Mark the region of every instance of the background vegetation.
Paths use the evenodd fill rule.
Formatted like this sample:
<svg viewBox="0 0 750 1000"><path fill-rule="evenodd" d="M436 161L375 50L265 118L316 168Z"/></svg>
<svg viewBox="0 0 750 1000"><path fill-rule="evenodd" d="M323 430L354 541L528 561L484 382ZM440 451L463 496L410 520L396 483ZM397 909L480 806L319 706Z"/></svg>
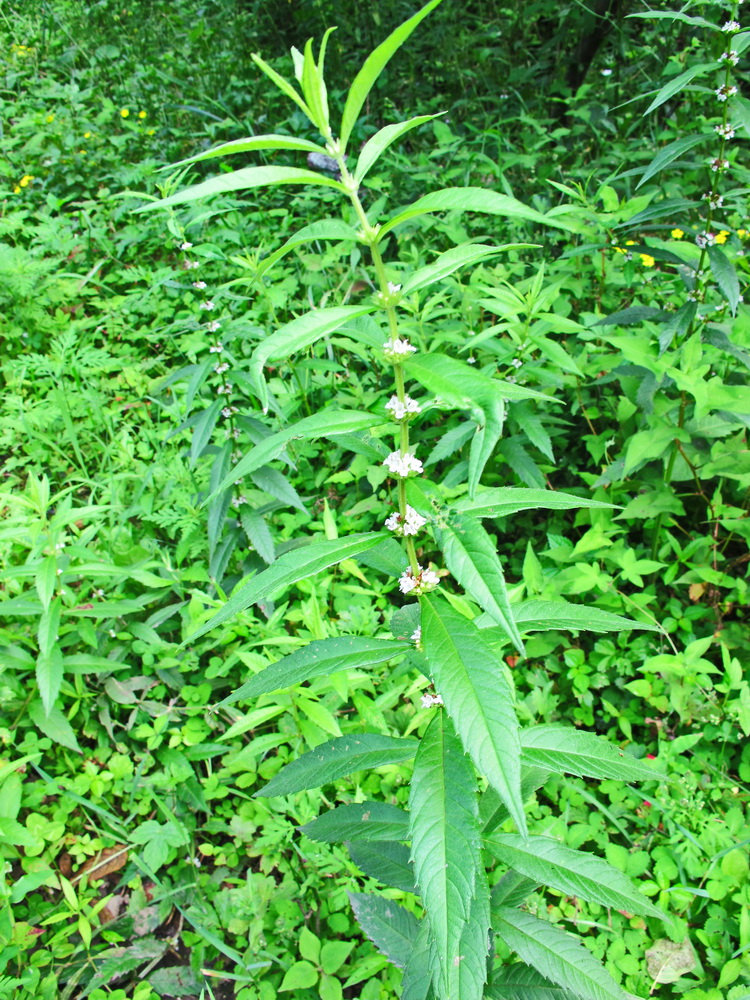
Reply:
<svg viewBox="0 0 750 1000"><path fill-rule="evenodd" d="M314 840L298 829L335 804L371 800L406 806L412 763L390 765L290 797L253 798L287 761L341 733L422 734L433 710L421 704L429 685L411 660L317 678L304 687L216 706L257 671L314 638L385 635L399 592L369 565L346 562L184 645L240 581L310 537L331 538L380 526L389 495L381 441L361 435L293 443L280 459L255 471L218 505L200 506L233 457L332 401L351 410L383 407L390 385L346 333L266 372L279 409L265 415L252 395L247 362L258 341L312 305L366 302L372 289L359 250L321 242L294 250L258 281L257 263L303 225L329 214L329 197L297 188L229 194L167 213L132 214L174 179L160 169L229 139L270 131L314 138L304 117L274 93L249 58L255 50L287 73L288 48L336 23L327 58L331 106L337 106L367 52L414 8L410 2L151 0L138 3L52 1L5 7L0 22L4 155L0 165L0 311L3 351L0 631L0 850L7 866L0 924L0 996L31 998L275 997L396 998L402 976L357 928L346 891L368 888L417 912L413 894L383 887L343 846ZM553 398L513 403L484 485L552 488L618 506L578 511L533 510L495 523L512 599L567 600L659 627L597 634L566 628L527 637L525 658L506 652L522 723L565 722L601 733L671 777L642 787L553 776L535 793L528 813L531 830L607 857L674 919L669 926L548 889L529 896L530 911L576 932L630 994L740 1000L750 991L750 885L748 879L750 736L747 635L750 313L745 305L750 104L742 98L750 33L721 30L738 15L732 4L695 4L683 16L643 18L640 4L443 2L386 69L356 127L356 147L383 125L415 114L448 113L395 145L368 178L365 207L396 206L453 183L511 194L566 228L451 212L400 226L392 256L416 268L457 242L540 243L459 273L405 305L409 335ZM449 491L464 482L474 421L434 407L415 429L430 477ZM216 160L193 165L180 183L216 173Z"/></svg>

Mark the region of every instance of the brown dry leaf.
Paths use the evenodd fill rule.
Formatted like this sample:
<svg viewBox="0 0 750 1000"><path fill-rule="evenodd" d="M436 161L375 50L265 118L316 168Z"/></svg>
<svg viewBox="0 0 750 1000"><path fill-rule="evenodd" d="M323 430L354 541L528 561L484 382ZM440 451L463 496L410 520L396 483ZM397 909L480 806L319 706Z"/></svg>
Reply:
<svg viewBox="0 0 750 1000"><path fill-rule="evenodd" d="M57 862L60 873L67 878L70 878L72 871L72 857L66 850L60 854Z"/></svg>
<svg viewBox="0 0 750 1000"><path fill-rule="evenodd" d="M104 848L93 857L88 859L72 879L74 883L80 880L84 875L88 876L89 883L100 880L124 867L128 858L128 847L122 844L118 844L112 847Z"/></svg>
<svg viewBox="0 0 750 1000"><path fill-rule="evenodd" d="M699 583L692 583L689 587L689 596L690 600L696 602L700 600L706 589L706 585L703 581Z"/></svg>
<svg viewBox="0 0 750 1000"><path fill-rule="evenodd" d="M676 943L667 939L658 939L646 953L647 965L649 974L656 983L667 984L672 983L695 969L697 963L694 951L690 941L687 937L682 943Z"/></svg>
<svg viewBox="0 0 750 1000"><path fill-rule="evenodd" d="M106 905L99 911L98 915L99 923L104 924L117 918L122 910L126 903L126 897L123 895L113 895L108 901Z"/></svg>

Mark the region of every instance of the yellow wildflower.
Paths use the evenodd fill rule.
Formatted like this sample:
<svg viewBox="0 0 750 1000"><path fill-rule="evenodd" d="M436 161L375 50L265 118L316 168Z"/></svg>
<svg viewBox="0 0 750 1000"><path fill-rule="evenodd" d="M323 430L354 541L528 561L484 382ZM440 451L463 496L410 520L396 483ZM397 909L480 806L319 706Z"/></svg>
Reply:
<svg viewBox="0 0 750 1000"><path fill-rule="evenodd" d="M13 189L13 194L18 194L21 192L21 188L19 185L15 185Z"/></svg>
<svg viewBox="0 0 750 1000"><path fill-rule="evenodd" d="M684 232L681 228L676 228L671 231L671 236L676 239L680 239L684 236Z"/></svg>
<svg viewBox="0 0 750 1000"><path fill-rule="evenodd" d="M627 240L625 245L628 246L636 245L636 241L634 240Z"/></svg>
<svg viewBox="0 0 750 1000"><path fill-rule="evenodd" d="M46 117L46 123L50 123L54 122L55 118L54 114L48 114Z"/></svg>
<svg viewBox="0 0 750 1000"><path fill-rule="evenodd" d="M120 111L120 115L122 118L126 118L130 116L130 112L128 108L122 108Z"/></svg>
<svg viewBox="0 0 750 1000"><path fill-rule="evenodd" d="M142 120L143 118L144 120L147 116L147 112L142 110L138 114L138 118Z"/></svg>
<svg viewBox="0 0 750 1000"><path fill-rule="evenodd" d="M88 131L84 133L84 137L85 139L89 139L91 137L91 133L92 132Z"/></svg>
<svg viewBox="0 0 750 1000"><path fill-rule="evenodd" d="M624 248L615 246L613 249L618 253L623 254L627 253L627 252Z"/></svg>
<svg viewBox="0 0 750 1000"><path fill-rule="evenodd" d="M155 134L156 129L150 128L152 129L148 129L146 134L150 136Z"/></svg>
<svg viewBox="0 0 750 1000"><path fill-rule="evenodd" d="M87 151L86 149L80 149L79 151L79 155L86 155Z"/></svg>
<svg viewBox="0 0 750 1000"><path fill-rule="evenodd" d="M748 232L744 229L738 229L736 234L742 238L746 236Z"/></svg>
<svg viewBox="0 0 750 1000"><path fill-rule="evenodd" d="M640 254L641 261L645 267L653 267L655 264L655 259L653 256L646 254Z"/></svg>
<svg viewBox="0 0 750 1000"><path fill-rule="evenodd" d="M719 245L725 244L729 233L730 232L721 230L716 236L715 240L716 244L721 244Z"/></svg>
<svg viewBox="0 0 750 1000"><path fill-rule="evenodd" d="M30 182L34 179L33 175L24 175L18 184L23 188L27 187Z"/></svg>

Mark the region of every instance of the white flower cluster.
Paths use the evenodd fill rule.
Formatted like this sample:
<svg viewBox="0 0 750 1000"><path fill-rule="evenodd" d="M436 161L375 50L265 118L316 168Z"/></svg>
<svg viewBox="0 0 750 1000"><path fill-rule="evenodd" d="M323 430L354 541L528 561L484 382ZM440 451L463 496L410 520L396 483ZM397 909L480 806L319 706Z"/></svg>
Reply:
<svg viewBox="0 0 750 1000"><path fill-rule="evenodd" d="M212 311L215 307L215 303L209 300L204 302L200 303L199 308L208 311Z"/></svg>
<svg viewBox="0 0 750 1000"><path fill-rule="evenodd" d="M398 294L401 290L401 284L396 284L389 281L387 286L389 294L393 296Z"/></svg>
<svg viewBox="0 0 750 1000"><path fill-rule="evenodd" d="M739 53L733 50L729 50L721 54L718 61L728 61L732 66L736 66L739 61Z"/></svg>
<svg viewBox="0 0 750 1000"><path fill-rule="evenodd" d="M210 332L216 332L220 328L221 324L219 320L213 320L206 325L206 329Z"/></svg>
<svg viewBox="0 0 750 1000"><path fill-rule="evenodd" d="M720 102L726 101L730 97L738 93L736 86L721 85L715 92L717 97Z"/></svg>
<svg viewBox="0 0 750 1000"><path fill-rule="evenodd" d="M421 626L417 626L410 638L415 644L418 650L422 649L421 639L422 635L422 631Z"/></svg>
<svg viewBox="0 0 750 1000"><path fill-rule="evenodd" d="M724 124L715 126L715 131L725 139L732 139L735 135L735 128L729 122Z"/></svg>
<svg viewBox="0 0 750 1000"><path fill-rule="evenodd" d="M228 406L223 408L221 412L223 417L228 419L234 414L238 412L238 408L235 406Z"/></svg>
<svg viewBox="0 0 750 1000"><path fill-rule="evenodd" d="M399 512L395 512L388 517L385 522L385 527L400 537L411 536L416 535L426 522L425 518L409 505L406 506L406 513L403 519Z"/></svg>
<svg viewBox="0 0 750 1000"><path fill-rule="evenodd" d="M421 696L421 703L423 708L429 708L444 705L443 698L438 694L426 693Z"/></svg>
<svg viewBox="0 0 750 1000"><path fill-rule="evenodd" d="M721 171L729 168L729 162L727 159L717 158L711 162L710 167L713 172Z"/></svg>
<svg viewBox="0 0 750 1000"><path fill-rule="evenodd" d="M722 26L722 31L729 33L735 33L739 31L741 27L740 23L735 20L727 20Z"/></svg>
<svg viewBox="0 0 750 1000"><path fill-rule="evenodd" d="M383 352L386 359L392 363L398 364L417 350L407 339L401 338L394 338L396 339L386 341L383 345Z"/></svg>
<svg viewBox="0 0 750 1000"><path fill-rule="evenodd" d="M519 358L515 358L511 360L511 364L514 368L519 369L523 366L523 361Z"/></svg>
<svg viewBox="0 0 750 1000"><path fill-rule="evenodd" d="M710 208L714 210L723 206L723 200L724 200L722 195L714 195L710 192L705 196Z"/></svg>
<svg viewBox="0 0 750 1000"><path fill-rule="evenodd" d="M242 494L241 495L233 497L231 502L233 507L237 508L242 505L247 503L246 495Z"/></svg>
<svg viewBox="0 0 750 1000"><path fill-rule="evenodd" d="M207 286L207 282L199 280L192 283L194 288L200 290L204 290Z"/></svg>
<svg viewBox="0 0 750 1000"><path fill-rule="evenodd" d="M408 568L404 571L399 579L399 589L404 594L412 594L416 596L428 593L436 588L439 584L440 580L436 572L428 568L423 570L419 565L416 577L413 573L411 567Z"/></svg>
<svg viewBox="0 0 750 1000"><path fill-rule="evenodd" d="M222 374L229 369L229 364L225 362L214 366L214 372L218 374ZM213 351L213 347L209 350Z"/></svg>
<svg viewBox="0 0 750 1000"><path fill-rule="evenodd" d="M220 342L216 344L209 347L209 353L221 353L223 350L223 346Z"/></svg>
<svg viewBox="0 0 750 1000"><path fill-rule="evenodd" d="M408 419L421 412L421 407L418 402L406 394L402 402L397 395L393 395L385 406L385 408L395 420L400 421Z"/></svg>
<svg viewBox="0 0 750 1000"><path fill-rule="evenodd" d="M423 472L423 466L421 461L415 458L415 456L407 452L395 451L388 455L383 464L386 466L391 474L400 478L406 478Z"/></svg>

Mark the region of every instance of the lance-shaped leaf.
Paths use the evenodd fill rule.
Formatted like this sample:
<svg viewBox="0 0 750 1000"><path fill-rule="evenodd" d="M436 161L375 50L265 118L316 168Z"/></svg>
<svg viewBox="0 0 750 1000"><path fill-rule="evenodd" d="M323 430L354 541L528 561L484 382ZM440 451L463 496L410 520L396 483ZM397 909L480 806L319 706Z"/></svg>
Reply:
<svg viewBox="0 0 750 1000"><path fill-rule="evenodd" d="M419 931L404 969L400 1000L427 1000L432 994L432 972L431 955L432 947L430 937L429 922L424 917L419 923Z"/></svg>
<svg viewBox="0 0 750 1000"><path fill-rule="evenodd" d="M503 572L494 541L478 520L471 518L454 518L442 528L436 530L446 563L450 573L507 634L519 651L523 652L523 643L514 619L506 588ZM476 627L472 625L472 632L476 632Z"/></svg>
<svg viewBox="0 0 750 1000"><path fill-rule="evenodd" d="M276 560L274 564L251 579L230 597L220 610L208 621L191 634L187 641L191 642L251 606L300 580L308 578L329 567L354 556L379 543L383 536L378 532L351 534L344 539L336 539L318 542L286 552Z"/></svg>
<svg viewBox="0 0 750 1000"><path fill-rule="evenodd" d="M697 135L683 137L669 144L661 150L646 168L640 180L636 186L636 190L643 184L677 159L686 152L701 143L706 142L709 137L705 133Z"/></svg>
<svg viewBox="0 0 750 1000"><path fill-rule="evenodd" d="M189 187L168 197L140 207L135 212L150 211L157 208L164 208L222 194L268 186L308 184L331 187L346 194L346 188L339 182L330 177L300 168L281 166L252 166L229 173L220 174L200 183Z"/></svg>
<svg viewBox="0 0 750 1000"><path fill-rule="evenodd" d="M413 378L443 400L459 409L473 409L487 399L515 400L535 398L548 401L549 397L518 385L490 377L474 370L467 364L439 353L417 355L402 363L408 377Z"/></svg>
<svg viewBox="0 0 750 1000"><path fill-rule="evenodd" d="M257 697L262 694L291 687L318 676L326 676L343 670L358 669L379 664L413 648L410 643L393 640L347 635L311 642L261 671L219 703L218 707Z"/></svg>
<svg viewBox="0 0 750 1000"><path fill-rule="evenodd" d="M410 849L398 841L379 841L377 842L347 842L347 847L354 863L367 875L380 881L383 885L395 888L405 892L418 893L414 881L414 873L410 858Z"/></svg>
<svg viewBox="0 0 750 1000"><path fill-rule="evenodd" d="M342 220L332 219L326 219L311 224L301 229L291 237L279 248L261 261L256 272L256 279L265 273L277 262L297 247L316 240L344 241L348 240L355 241L359 239L357 231Z"/></svg>
<svg viewBox="0 0 750 1000"><path fill-rule="evenodd" d="M492 986L488 989L486 995L489 1000L574 1000L576 995L548 980L537 971L522 963L517 963L501 968L494 973Z"/></svg>
<svg viewBox="0 0 750 1000"><path fill-rule="evenodd" d="M491 784L482 794L480 798L480 823L484 836L488 835L507 819L510 814L505 803ZM521 799L525 804L536 790L546 783L552 773L548 770L540 768L525 766L522 762L521 773Z"/></svg>
<svg viewBox="0 0 750 1000"><path fill-rule="evenodd" d="M493 926L505 944L519 955L523 961L534 968L546 978L570 991L582 1000L627 1000L627 995L590 951L573 936L553 925L521 910L508 908L499 908L493 911Z"/></svg>
<svg viewBox="0 0 750 1000"><path fill-rule="evenodd" d="M266 797L285 795L320 786L357 771L405 761L414 756L418 746L417 741L390 737L375 733L364 733L337 737L300 756L285 766L261 789L254 794Z"/></svg>
<svg viewBox="0 0 750 1000"><path fill-rule="evenodd" d="M381 227L378 235L379 241L395 227L404 222L421 215L447 211L468 211L501 216L510 219L518 219L535 222L541 225L568 230L570 226L562 220L544 215L512 197L485 188L475 187L460 188L456 187L437 191L423 196L406 208L401 210Z"/></svg>
<svg viewBox="0 0 750 1000"><path fill-rule="evenodd" d="M387 803L365 801L367 802L338 806L298 829L316 842L339 843L346 840L371 842L372 841L404 841L409 839L409 816L407 812Z"/></svg>
<svg viewBox="0 0 750 1000"><path fill-rule="evenodd" d="M605 861L591 854L572 849L550 838L538 837L524 838L514 834L495 834L485 839L485 847L503 863L538 884L544 884L572 896L619 910L625 910L665 919L664 915L637 889L628 877Z"/></svg>
<svg viewBox="0 0 750 1000"><path fill-rule="evenodd" d="M525 729L520 732L524 763L559 773L569 773L584 777L621 780L627 782L647 780L664 780L664 776L601 737L563 725L551 724Z"/></svg>
<svg viewBox="0 0 750 1000"><path fill-rule="evenodd" d="M647 110L643 113L644 117L653 111L688 86L696 77L704 75L710 71L720 68L721 64L716 62L704 63L694 65L682 73L672 79L659 90ZM648 93L640 96L650 96Z"/></svg>
<svg viewBox="0 0 750 1000"><path fill-rule="evenodd" d="M409 120L385 126L369 139L360 153L353 175L356 182L360 184L373 165L384 151L404 134L424 123L446 114L441 112L436 114L418 116Z"/></svg>
<svg viewBox="0 0 750 1000"><path fill-rule="evenodd" d="M436 951L439 970L437 995L446 998L454 968L460 961L462 936L469 921L479 872L483 871L477 814L476 780L469 761L446 713L439 709L421 740L415 762L410 795L412 850L417 884L420 890Z"/></svg>
<svg viewBox="0 0 750 1000"><path fill-rule="evenodd" d="M563 510L580 508L613 509L615 505L599 501L587 499L566 493L543 489L507 487L501 487L480 490L473 498L464 498L453 504L455 510L477 517L501 518L525 510L546 509Z"/></svg>
<svg viewBox="0 0 750 1000"><path fill-rule="evenodd" d="M257 54L254 53L251 56L253 61L278 88L297 105L311 122L315 125L314 114L294 87L290 83L268 64Z"/></svg>
<svg viewBox="0 0 750 1000"><path fill-rule="evenodd" d="M252 136L227 142L168 166L159 169L163 170L172 169L204 160L241 153L270 149L279 149L312 152L326 155L325 148L309 140L292 136L271 134Z"/></svg>
<svg viewBox="0 0 750 1000"><path fill-rule="evenodd" d="M216 488L203 502L203 507L225 490L233 486L236 480L251 474L279 456L288 442L295 439L310 439L320 437L332 437L349 434L371 427L378 420L370 414L357 411L338 410L330 409L316 413L264 439L242 458L221 481Z"/></svg>
<svg viewBox="0 0 750 1000"><path fill-rule="evenodd" d="M544 631L552 629L577 629L602 633L635 629L658 631L658 626L648 623L639 622L593 607L572 604L568 602L531 600L512 605L512 610L515 621L521 631Z"/></svg>
<svg viewBox="0 0 750 1000"><path fill-rule="evenodd" d="M439 4L442 0L431 0L424 7L394 30L384 41L373 50L356 76L349 89L342 117L340 132L340 143L343 152L357 119L371 89L392 56L408 38L421 21Z"/></svg>
<svg viewBox="0 0 750 1000"><path fill-rule="evenodd" d="M512 702L512 696L500 662L475 625L443 599L435 596L421 598L422 640L430 672L464 746L479 771L485 775L504 801L519 830L526 834L526 826L521 789L520 745L518 724Z"/></svg>
<svg viewBox="0 0 750 1000"><path fill-rule="evenodd" d="M408 294L428 286L448 276L463 266L487 259L507 250L538 248L538 245L520 243L497 246L490 246L482 244L466 244L455 247L438 255L433 262L417 270L407 279L402 288L402 294Z"/></svg>
<svg viewBox="0 0 750 1000"><path fill-rule="evenodd" d="M361 928L377 949L399 968L405 968L419 933L419 923L412 913L389 899L370 893L357 893L349 892L348 894L354 913Z"/></svg>
<svg viewBox="0 0 750 1000"><path fill-rule="evenodd" d="M347 306L324 308L309 312L293 320L262 341L253 354L250 367L250 375L257 387L260 400L265 409L268 405L268 394L262 368L269 362L288 358L292 354L310 346L327 334L331 333L348 321L372 311L372 305L364 306Z"/></svg>
<svg viewBox="0 0 750 1000"><path fill-rule="evenodd" d="M490 399L481 408L481 419L471 441L467 476L469 496L474 496L478 487L481 476L501 437L503 429L505 416L505 402L501 399Z"/></svg>
<svg viewBox="0 0 750 1000"><path fill-rule="evenodd" d="M522 905L528 896L538 887L539 883L523 876L510 868L493 888L490 901L492 910L498 907L516 907Z"/></svg>
<svg viewBox="0 0 750 1000"><path fill-rule="evenodd" d="M720 247L716 246L708 246L707 251L712 273L717 282L729 305L733 315L736 313L740 297L739 281L733 264Z"/></svg>
<svg viewBox="0 0 750 1000"><path fill-rule="evenodd" d="M459 960L452 968L445 1000L482 1000L488 969L488 955L490 944L490 930L491 920L489 890L484 869L480 869L477 875L477 883L474 896L471 903L470 919L464 928L460 943Z"/></svg>

